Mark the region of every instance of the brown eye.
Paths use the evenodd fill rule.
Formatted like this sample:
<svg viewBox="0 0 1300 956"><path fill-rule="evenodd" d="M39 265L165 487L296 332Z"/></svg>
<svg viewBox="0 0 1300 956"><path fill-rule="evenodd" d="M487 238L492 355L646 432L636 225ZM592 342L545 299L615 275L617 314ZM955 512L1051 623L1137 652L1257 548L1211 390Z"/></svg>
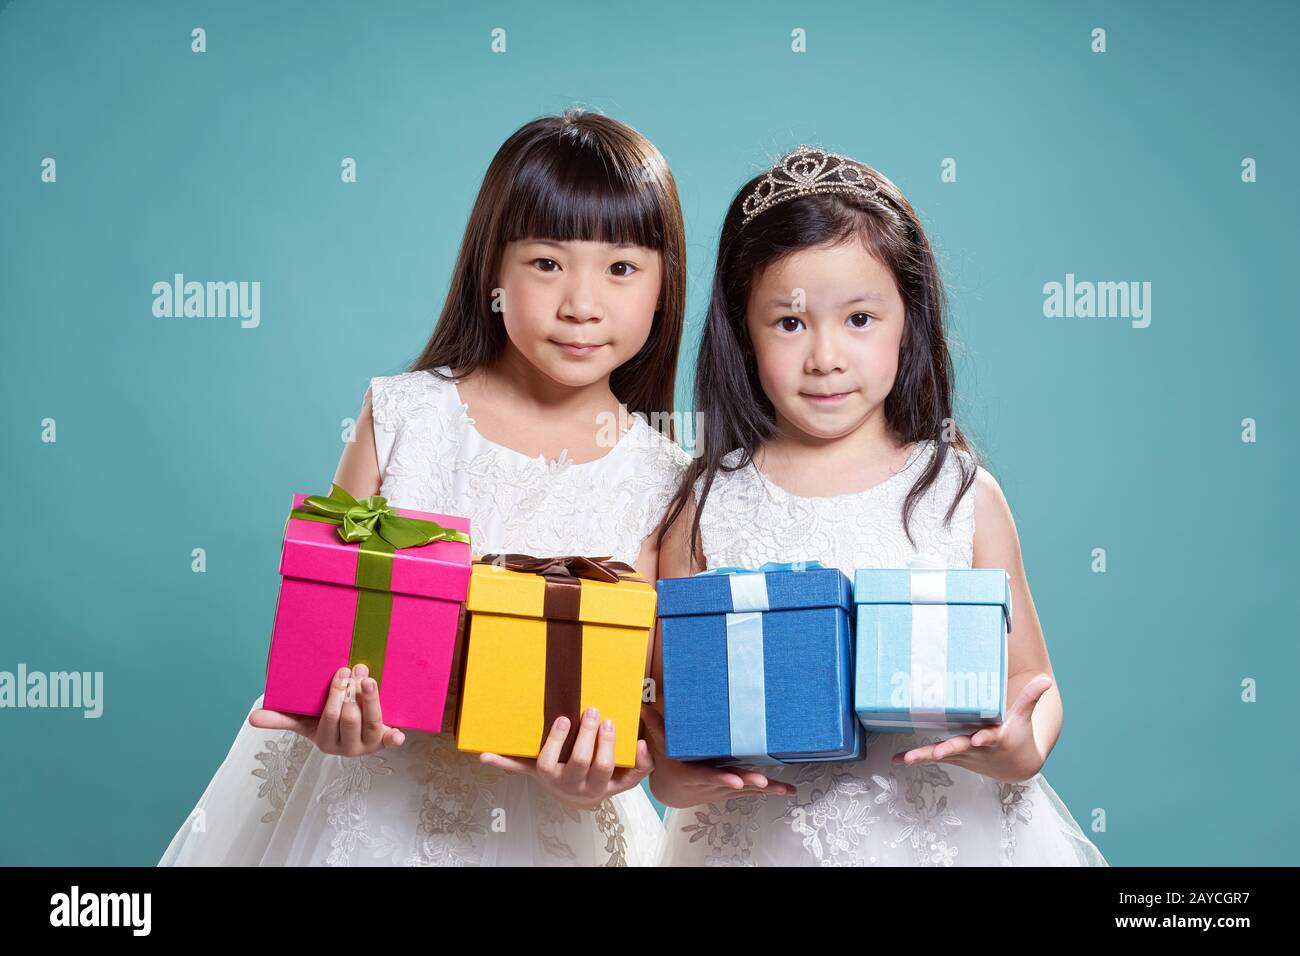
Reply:
<svg viewBox="0 0 1300 956"><path fill-rule="evenodd" d="M559 268L557 263L550 259L546 258L537 258L532 260L532 264L536 265L540 271L547 272L552 272Z"/></svg>
<svg viewBox="0 0 1300 956"><path fill-rule="evenodd" d="M788 316L780 319L778 323L782 330L791 333L798 331L798 326L802 325L802 320L792 316ZM795 323L795 327L791 327L786 323Z"/></svg>
<svg viewBox="0 0 1300 956"><path fill-rule="evenodd" d="M627 277L637 271L637 267L629 262L621 261L614 264L610 267L616 276L621 277Z"/></svg>
<svg viewBox="0 0 1300 956"><path fill-rule="evenodd" d="M855 313L848 318L848 322L854 329L863 329L867 328L874 323L874 318L868 314L864 313Z"/></svg>

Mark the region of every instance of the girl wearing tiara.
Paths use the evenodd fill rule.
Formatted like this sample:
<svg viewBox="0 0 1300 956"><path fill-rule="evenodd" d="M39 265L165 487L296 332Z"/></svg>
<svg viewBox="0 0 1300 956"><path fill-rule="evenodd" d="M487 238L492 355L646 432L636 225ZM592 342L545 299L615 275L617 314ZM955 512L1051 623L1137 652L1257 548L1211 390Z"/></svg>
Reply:
<svg viewBox="0 0 1300 956"><path fill-rule="evenodd" d="M690 457L645 420L670 411L684 305L684 234L675 182L660 152L635 130L604 116L572 112L527 123L504 143L489 166L468 223L442 314L423 352L408 372L369 380L354 441L344 451L334 481L358 498L381 493L393 506L469 517L475 553L611 555L653 582L658 573L655 529ZM579 715L571 759L558 760L571 720L557 719L536 761L459 752L450 734L407 733L384 724L374 680L360 666L339 671L320 718L265 711L259 698L195 811L167 848L160 865L642 865L655 862L662 847L663 825L640 784L653 765L644 740L634 769L613 765L615 735L637 734L637 726L614 726L593 711ZM446 712L456 713L455 687Z"/></svg>
<svg viewBox="0 0 1300 956"><path fill-rule="evenodd" d="M705 417L702 446L670 508L661 537L660 575L673 578L720 566L756 567L768 561L818 560L852 575L855 568L904 567L917 552L938 555L948 567L995 567L1009 571L1016 618L1010 637L1006 721L969 735L869 733L864 760L788 765L772 770L719 769L658 758L650 788L668 806L665 863L747 865L1106 865L1040 772L1061 730L1062 704L1028 586L1010 507L952 419L952 373L943 320L943 293L934 257L916 214L895 185L876 171L849 158L802 146L737 194L724 222L696 379L696 411ZM662 753L662 722L647 710L646 723Z"/></svg>

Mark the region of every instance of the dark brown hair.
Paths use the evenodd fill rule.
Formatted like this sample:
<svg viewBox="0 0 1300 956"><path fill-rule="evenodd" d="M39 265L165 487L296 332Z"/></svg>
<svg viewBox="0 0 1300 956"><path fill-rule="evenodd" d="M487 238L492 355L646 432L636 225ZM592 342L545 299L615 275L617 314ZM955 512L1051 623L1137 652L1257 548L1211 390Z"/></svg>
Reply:
<svg viewBox="0 0 1300 956"><path fill-rule="evenodd" d="M922 496L941 474L952 445L975 457L974 449L952 420L952 364L944 329L944 291L935 258L915 211L893 183L869 166L851 163L880 185L872 199L855 193L813 193L779 202L744 226L743 200L762 182L765 174L754 177L735 195L724 221L695 378L695 410L703 419L700 444L659 530L658 543L681 513L697 479L704 478L690 533L690 557L696 559L701 514L717 473L746 467L775 429L775 410L761 386L746 320L751 285L764 269L801 249L857 239L891 272L906 309L896 380L884 403L885 420L897 439L905 444L926 439L936 440L936 453L910 490L903 505L903 528L914 546L909 518ZM958 503L974 481L977 472L963 468L963 480L944 521L950 523ZM742 452L734 467L724 466L721 459L737 448Z"/></svg>
<svg viewBox="0 0 1300 956"><path fill-rule="evenodd" d="M505 347L506 331L491 305L505 244L523 239L580 240L635 244L660 251L663 262L660 301L649 338L638 353L611 373L611 392L630 410L671 422L676 368L685 304L685 239L679 200L673 176L660 152L649 140L623 123L599 114L571 109L560 116L545 116L523 126L508 138L492 159L470 215L444 305L430 339L410 370L462 369L462 375L497 361Z"/></svg>

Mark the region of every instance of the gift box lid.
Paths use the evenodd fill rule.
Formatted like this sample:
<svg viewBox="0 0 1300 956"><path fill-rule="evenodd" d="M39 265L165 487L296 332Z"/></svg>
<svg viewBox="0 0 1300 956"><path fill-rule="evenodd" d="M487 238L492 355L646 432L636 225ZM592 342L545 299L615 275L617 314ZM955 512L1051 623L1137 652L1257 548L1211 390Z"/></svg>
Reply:
<svg viewBox="0 0 1300 956"><path fill-rule="evenodd" d="M547 575L512 570L499 564L477 562L472 565L466 605L468 611L541 618L545 617ZM624 578L617 583L578 577L580 592L576 616L564 615L561 619L649 629L654 625L657 600L655 588L645 580Z"/></svg>
<svg viewBox="0 0 1300 956"><path fill-rule="evenodd" d="M912 567L856 569L853 590L853 604L930 604L941 603L949 605L1000 605L1003 609L1007 630L1011 631L1012 603L1009 576L1005 570L993 568L955 568Z"/></svg>
<svg viewBox="0 0 1300 956"><path fill-rule="evenodd" d="M290 515L286 521L280 567L281 576L319 581L356 587L359 543L342 541L335 524ZM469 581L471 552L469 543L455 541L435 541L424 545L394 550L392 558L391 592L460 602L464 600ZM442 526L470 533L469 518L394 508L399 516L433 521ZM293 509L301 509L307 494L294 494Z"/></svg>
<svg viewBox="0 0 1300 956"><path fill-rule="evenodd" d="M837 568L825 567L814 561L788 564L768 563L757 569L737 569L723 568L701 572L690 577L661 579L657 582L660 617L825 607L838 607L847 611L850 603L850 584L846 575Z"/></svg>

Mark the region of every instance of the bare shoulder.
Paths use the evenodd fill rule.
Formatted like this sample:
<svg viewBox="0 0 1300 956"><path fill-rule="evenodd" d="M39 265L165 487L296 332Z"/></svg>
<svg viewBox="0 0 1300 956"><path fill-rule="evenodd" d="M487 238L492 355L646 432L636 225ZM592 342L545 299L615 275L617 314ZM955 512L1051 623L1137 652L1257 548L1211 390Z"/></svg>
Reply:
<svg viewBox="0 0 1300 956"><path fill-rule="evenodd" d="M684 577L704 568L693 565L690 553L690 535L696 510L693 494L688 494L679 513L668 523L659 552L658 563L660 577Z"/></svg>
<svg viewBox="0 0 1300 956"><path fill-rule="evenodd" d="M344 488L355 497L360 498L379 493L381 482L374 437L372 386L364 394L361 410L357 418L352 441L346 442L334 477L334 483Z"/></svg>
<svg viewBox="0 0 1300 956"><path fill-rule="evenodd" d="M978 466L973 487L975 498L975 521L972 564L978 567L999 567L1009 569L1019 565L1021 559L1018 535L1010 506L999 484L989 471L982 466Z"/></svg>

